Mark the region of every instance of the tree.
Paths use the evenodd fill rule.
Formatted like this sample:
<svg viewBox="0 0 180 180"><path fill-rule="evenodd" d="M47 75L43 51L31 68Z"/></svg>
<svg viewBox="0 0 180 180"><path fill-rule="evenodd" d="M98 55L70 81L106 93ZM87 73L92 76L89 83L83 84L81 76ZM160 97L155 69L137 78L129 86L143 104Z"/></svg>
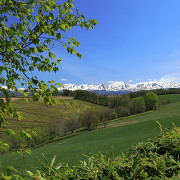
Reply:
<svg viewBox="0 0 180 180"><path fill-rule="evenodd" d="M129 115L129 111L128 107L124 106L118 106L120 107L116 107L116 112L118 117L125 117Z"/></svg>
<svg viewBox="0 0 180 180"><path fill-rule="evenodd" d="M110 102L110 107L113 108L117 107L122 106L124 105L124 101L123 97L119 96L120 97L115 97L109 98Z"/></svg>
<svg viewBox="0 0 180 180"><path fill-rule="evenodd" d="M55 43L57 43L65 47L68 53L74 54L80 58L83 56L75 49L81 44L73 37L67 37L67 31L71 30L76 26L85 27L86 29L93 28L97 23L95 19L86 20L84 15L74 8L73 0L56 1L52 0L1 0L0 3L0 74L0 92L6 97L6 101L0 99L0 127L2 127L5 120L4 116L5 114L10 115L14 118L20 119L21 117L17 111L12 108L9 90L13 90L20 93L24 93L22 91L18 90L17 85L19 82L22 87L26 87L28 91L32 92L34 101L38 101L40 97L44 96L44 104L50 104L57 103L55 99L51 98L53 92L57 90L57 85L61 86L61 83L56 84L53 80L48 82L40 81L33 73L34 71L49 72L55 72L59 71L58 66L62 60L54 54L51 50ZM27 97L28 92L23 94Z"/></svg>
<svg viewBox="0 0 180 180"><path fill-rule="evenodd" d="M130 102L130 96L126 94L124 95L123 96L123 106L124 106L128 107Z"/></svg>
<svg viewBox="0 0 180 180"><path fill-rule="evenodd" d="M65 89L63 91L63 96L71 96L72 95L72 91Z"/></svg>
<svg viewBox="0 0 180 180"><path fill-rule="evenodd" d="M153 92L148 92L147 94L146 92L145 99L146 109L147 111L152 110L156 110L158 106L158 95Z"/></svg>
<svg viewBox="0 0 180 180"><path fill-rule="evenodd" d="M88 129L89 131L93 129L96 129L97 127L98 122L99 124L99 118L98 120L97 113L94 111L90 110L85 113L84 114L80 119L80 120L82 127L87 127L87 131Z"/></svg>
<svg viewBox="0 0 180 180"><path fill-rule="evenodd" d="M74 132L78 127L79 129L79 122L75 119L70 119L65 121L65 125L69 132L70 130L72 134L73 132L74 134Z"/></svg>
<svg viewBox="0 0 180 180"><path fill-rule="evenodd" d="M130 103L129 110L130 110L130 114L134 114L141 113L146 111L146 107L145 102L143 97L137 97L139 98L132 99Z"/></svg>
<svg viewBox="0 0 180 180"><path fill-rule="evenodd" d="M116 119L117 117L117 115L113 109L106 109L102 110L102 112L105 118L107 118L109 120Z"/></svg>

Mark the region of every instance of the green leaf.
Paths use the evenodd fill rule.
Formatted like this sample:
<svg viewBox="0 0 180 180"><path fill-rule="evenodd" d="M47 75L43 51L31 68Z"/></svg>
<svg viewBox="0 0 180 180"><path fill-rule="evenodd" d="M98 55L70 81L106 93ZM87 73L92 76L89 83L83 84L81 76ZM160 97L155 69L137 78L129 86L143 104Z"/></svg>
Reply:
<svg viewBox="0 0 180 180"><path fill-rule="evenodd" d="M16 133L11 129L7 129L6 132L8 135L15 135Z"/></svg>
<svg viewBox="0 0 180 180"><path fill-rule="evenodd" d="M28 102L28 98L24 98L26 102Z"/></svg>
<svg viewBox="0 0 180 180"><path fill-rule="evenodd" d="M60 58L59 59L58 57L57 62L59 65L62 59Z"/></svg>
<svg viewBox="0 0 180 180"><path fill-rule="evenodd" d="M82 55L79 53L75 54L80 58L82 58Z"/></svg>
<svg viewBox="0 0 180 180"><path fill-rule="evenodd" d="M11 180L12 178L12 176L3 176L3 180Z"/></svg>
<svg viewBox="0 0 180 180"><path fill-rule="evenodd" d="M28 171L25 172L30 176L33 177L34 174L32 172Z"/></svg>
<svg viewBox="0 0 180 180"><path fill-rule="evenodd" d="M62 39L62 35L59 33L56 34L57 39Z"/></svg>
<svg viewBox="0 0 180 180"><path fill-rule="evenodd" d="M28 96L30 92L24 92L24 96L27 97Z"/></svg>
<svg viewBox="0 0 180 180"><path fill-rule="evenodd" d="M37 136L37 133L34 131L32 131L32 134L35 136Z"/></svg>
<svg viewBox="0 0 180 180"><path fill-rule="evenodd" d="M29 149L27 149L24 151L28 154L31 154L33 152Z"/></svg>
<svg viewBox="0 0 180 180"><path fill-rule="evenodd" d="M8 166L7 168L6 166L6 171L8 176L10 176L11 173L15 170L14 167L10 166Z"/></svg>
<svg viewBox="0 0 180 180"><path fill-rule="evenodd" d="M59 88L63 87L61 83L57 83L59 87Z"/></svg>
<svg viewBox="0 0 180 180"><path fill-rule="evenodd" d="M60 25L61 31L62 29L65 33L66 30L66 28L65 24L61 24L63 25Z"/></svg>
<svg viewBox="0 0 180 180"><path fill-rule="evenodd" d="M25 133L26 138L32 139L32 137L30 133Z"/></svg>
<svg viewBox="0 0 180 180"><path fill-rule="evenodd" d="M23 91L22 90L18 90L19 95L20 94L23 94Z"/></svg>
<svg viewBox="0 0 180 180"><path fill-rule="evenodd" d="M4 149L7 150L9 147L10 146L6 143L4 143L0 146Z"/></svg>
<svg viewBox="0 0 180 180"><path fill-rule="evenodd" d="M56 159L56 157L55 155L51 161L50 165L52 168Z"/></svg>
<svg viewBox="0 0 180 180"><path fill-rule="evenodd" d="M17 116L18 120L22 120L23 117L19 115L18 114L18 118Z"/></svg>
<svg viewBox="0 0 180 180"><path fill-rule="evenodd" d="M55 81L53 80L51 80L51 84L55 84Z"/></svg>

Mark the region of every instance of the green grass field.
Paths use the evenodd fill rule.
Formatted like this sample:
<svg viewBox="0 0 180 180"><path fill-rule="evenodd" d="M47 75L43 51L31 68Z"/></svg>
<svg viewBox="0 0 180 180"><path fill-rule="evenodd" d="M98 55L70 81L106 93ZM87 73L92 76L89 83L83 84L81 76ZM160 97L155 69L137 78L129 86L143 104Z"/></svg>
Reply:
<svg viewBox="0 0 180 180"><path fill-rule="evenodd" d="M154 111L154 112L141 115L118 120L111 123L117 127L107 128L90 132L73 137L69 138L49 144L33 150L33 153L30 155L26 155L24 159L17 154L13 156L10 154L5 154L0 157L3 167L10 165L14 166L18 169L28 169L33 166L38 166L38 162L37 157L42 157L43 152L49 160L55 155L57 156L57 162L67 163L70 165L75 165L79 163L79 161L86 158L82 154L90 155L90 153L97 153L100 151L109 154L112 146L115 155L119 155L123 152L127 151L129 147L139 142L148 140L148 138L152 138L159 134L159 129L156 121L159 121L164 129L173 127L172 122L177 126L180 126L180 113L179 109L180 105L180 101L173 100L176 103L169 104L164 107L160 110ZM130 122L128 123L138 122L138 123L121 126L120 125L125 122ZM168 99L169 94L166 98ZM172 98L172 96L169 97Z"/></svg>
<svg viewBox="0 0 180 180"><path fill-rule="evenodd" d="M163 95L159 96L161 99L167 102L168 100L170 103L174 103L180 101L180 94L171 94L167 95Z"/></svg>

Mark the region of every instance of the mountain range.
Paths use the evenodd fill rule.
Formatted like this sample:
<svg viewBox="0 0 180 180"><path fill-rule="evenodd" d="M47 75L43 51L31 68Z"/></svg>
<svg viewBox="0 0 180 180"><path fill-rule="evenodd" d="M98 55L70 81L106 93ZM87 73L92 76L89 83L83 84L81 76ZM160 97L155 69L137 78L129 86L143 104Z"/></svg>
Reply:
<svg viewBox="0 0 180 180"><path fill-rule="evenodd" d="M80 85L72 84L64 84L62 88L58 88L59 91L63 91L65 89L73 91L78 90L83 90L87 91L96 92L97 94L101 94L114 95L126 94L130 92L134 92L144 90L148 90L163 89L176 88L180 88L180 83L168 83L150 82L141 82L134 84L127 84L123 82L114 82L116 83L109 84L101 83L103 84L96 85L92 85L84 84ZM20 94L11 90L10 93L14 94L15 96ZM19 88L21 91L25 90L25 88ZM3 96L2 92L0 92L0 96ZM5 85L4 88L6 88ZM29 94L32 95L32 93Z"/></svg>
<svg viewBox="0 0 180 180"><path fill-rule="evenodd" d="M168 83L150 82L142 82L134 84L127 84L123 82L114 82L116 83L109 84L101 83L103 84L96 85L92 85L84 84L80 85L72 84L65 84L62 86L64 87L58 90L62 90L65 89L74 91L75 90L83 90L96 92L99 94L122 94L130 92L134 92L142 90L146 90L163 89L176 88L180 88L180 83Z"/></svg>

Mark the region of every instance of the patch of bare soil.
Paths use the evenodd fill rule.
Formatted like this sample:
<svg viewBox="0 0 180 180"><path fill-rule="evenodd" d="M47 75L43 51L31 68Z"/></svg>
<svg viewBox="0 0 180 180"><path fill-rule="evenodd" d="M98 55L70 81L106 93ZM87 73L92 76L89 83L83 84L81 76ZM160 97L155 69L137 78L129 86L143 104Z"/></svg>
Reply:
<svg viewBox="0 0 180 180"><path fill-rule="evenodd" d="M129 125L139 123L139 121L135 121L131 122L126 122L114 124L110 124L106 125L105 129L106 128L111 128L116 127ZM99 129L105 128L104 127L104 126L100 126Z"/></svg>
<svg viewBox="0 0 180 180"><path fill-rule="evenodd" d="M61 96L53 96L53 98L58 99L64 100L65 99L73 99L75 97L71 97ZM45 98L41 97L40 100L43 100Z"/></svg>
<svg viewBox="0 0 180 180"><path fill-rule="evenodd" d="M10 98L12 101L22 99L20 98L12 97ZM0 98L0 99L4 99L2 100L6 101L6 98Z"/></svg>
<svg viewBox="0 0 180 180"><path fill-rule="evenodd" d="M53 98L62 99L73 99L75 97L68 97L60 96L56 97L56 96ZM22 98L12 97L11 98L12 101L21 99ZM0 98L0 99L4 99L2 100L6 101L6 98ZM43 100L43 98L40 98L40 100Z"/></svg>
<svg viewBox="0 0 180 180"><path fill-rule="evenodd" d="M71 97L61 96L57 96L59 97L54 96L54 98L61 99L73 99L75 97Z"/></svg>

